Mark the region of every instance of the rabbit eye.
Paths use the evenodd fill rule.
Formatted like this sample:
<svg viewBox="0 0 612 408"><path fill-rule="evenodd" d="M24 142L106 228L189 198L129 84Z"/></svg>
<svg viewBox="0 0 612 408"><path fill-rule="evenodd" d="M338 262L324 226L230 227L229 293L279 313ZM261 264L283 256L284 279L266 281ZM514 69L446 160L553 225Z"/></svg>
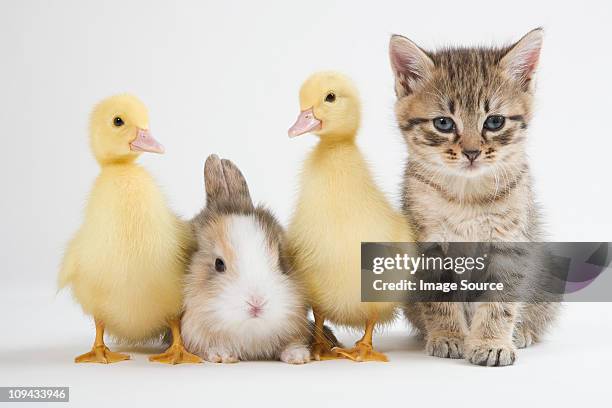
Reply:
<svg viewBox="0 0 612 408"><path fill-rule="evenodd" d="M325 99L325 102L331 103L335 102L336 98L336 95L333 93L328 93Z"/></svg>
<svg viewBox="0 0 612 408"><path fill-rule="evenodd" d="M114 118L113 121L114 126L119 127L123 126L124 124L124 122L122 118L118 116Z"/></svg>
<svg viewBox="0 0 612 408"><path fill-rule="evenodd" d="M221 273L225 271L226 270L226 266L224 262L221 258L216 258L215 263L215 269L216 271Z"/></svg>

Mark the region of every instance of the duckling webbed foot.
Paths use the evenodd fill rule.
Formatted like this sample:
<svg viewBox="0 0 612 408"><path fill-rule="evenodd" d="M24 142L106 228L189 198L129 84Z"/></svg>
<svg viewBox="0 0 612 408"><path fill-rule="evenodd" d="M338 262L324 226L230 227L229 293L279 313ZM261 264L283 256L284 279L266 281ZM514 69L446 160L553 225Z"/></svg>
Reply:
<svg viewBox="0 0 612 408"><path fill-rule="evenodd" d="M95 319L96 334L94 343L90 351L75 358L75 363L100 363L104 364L113 363L130 359L130 355L110 351L104 342L104 324L101 320Z"/></svg>
<svg viewBox="0 0 612 408"><path fill-rule="evenodd" d="M332 348L332 351L337 353L345 358L358 362L371 361L388 362L388 359L386 355L376 351L373 349L372 340L374 328L377 320L377 315L372 315L366 322L364 335L361 340L358 341L353 348L348 349L337 347Z"/></svg>
<svg viewBox="0 0 612 408"><path fill-rule="evenodd" d="M313 360L320 361L338 359L343 359L344 357L333 351L332 347L328 343L324 341L322 342L316 342L311 345L311 357Z"/></svg>
<svg viewBox="0 0 612 408"><path fill-rule="evenodd" d="M130 355L110 351L108 347L103 344L99 345L94 345L91 351L83 354L75 358L75 363L100 363L104 364L113 363L130 359Z"/></svg>
<svg viewBox="0 0 612 408"><path fill-rule="evenodd" d="M156 355L150 356L148 361L169 364L175 365L176 364L189 363L193 363L195 364L203 362L201 358L187 351L182 344L173 344L163 353Z"/></svg>
<svg viewBox="0 0 612 408"><path fill-rule="evenodd" d="M360 341L355 344L353 348L348 349L336 347L331 350L336 353L345 358L358 362L373 361L388 362L388 358L385 354L378 352L374 350L372 345L365 342Z"/></svg>
<svg viewBox="0 0 612 408"><path fill-rule="evenodd" d="M331 337L325 333L327 329L324 324L325 318L321 312L315 307L313 307L314 322L312 325L312 339L310 347L311 359L317 361L340 359L345 358L332 351L333 341L336 341L336 345L338 345L337 341L330 330Z"/></svg>
<svg viewBox="0 0 612 408"><path fill-rule="evenodd" d="M202 363L202 359L196 355L189 352L184 348L180 332L180 318L169 320L169 326L172 333L172 344L163 354L154 355L149 357L148 361L176 365L174 364L191 363Z"/></svg>

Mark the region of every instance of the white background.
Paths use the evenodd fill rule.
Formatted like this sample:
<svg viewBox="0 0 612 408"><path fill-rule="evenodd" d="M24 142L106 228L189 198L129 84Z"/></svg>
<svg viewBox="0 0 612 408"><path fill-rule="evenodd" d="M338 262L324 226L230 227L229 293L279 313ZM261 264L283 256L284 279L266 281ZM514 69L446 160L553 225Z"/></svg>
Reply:
<svg viewBox="0 0 612 408"><path fill-rule="evenodd" d="M389 34L402 33L426 48L451 44L486 45L512 42L534 27L543 26L546 32L539 73L536 117L530 128L530 154L538 197L544 210L550 239L573 241L610 241L612 227L610 173L612 154L610 48L612 7L610 2L460 1L335 2L331 1L266 2L40 1L3 0L0 5L0 51L1 187L0 385L72 385L72 401L81 404L125 402L129 398L145 401L154 396L157 403L194 400L213 406L214 400L239 405L247 402L322 405L366 404L377 400L410 404L435 403L508 405L598 402L612 357L609 351L612 328L609 305L568 305L558 328L541 345L520 353L516 367L483 370L463 362L425 357L417 340L410 337L404 323L377 339L393 361L387 365L328 362L293 368L277 363L241 363L236 366L161 367L148 364L144 355L133 353L137 360L112 366L75 366L70 359L90 347L92 328L66 293L55 296L55 280L64 245L79 225L87 193L98 170L88 146L87 125L89 110L100 98L125 91L138 95L150 109L152 134L167 148L166 156L144 155L140 161L156 176L177 212L188 218L200 210L204 199L202 169L205 156L214 152L237 163L248 179L254 199L267 203L286 224L296 196L296 177L303 159L316 140L310 135L289 141L286 131L298 114L297 92L302 81L313 71L334 68L352 76L360 88L363 104L363 124L358 140L381 186L396 205L406 151L393 119L393 82L387 54ZM350 333L342 338L351 342L356 336Z"/></svg>

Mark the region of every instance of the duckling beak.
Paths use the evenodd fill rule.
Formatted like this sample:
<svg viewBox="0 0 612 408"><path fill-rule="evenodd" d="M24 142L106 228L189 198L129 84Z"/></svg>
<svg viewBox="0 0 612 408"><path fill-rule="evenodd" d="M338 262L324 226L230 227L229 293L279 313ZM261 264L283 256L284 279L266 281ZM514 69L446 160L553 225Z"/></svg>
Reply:
<svg viewBox="0 0 612 408"><path fill-rule="evenodd" d="M132 151L141 152L149 152L162 154L166 151L163 146L153 138L149 130L145 129L138 128L136 139L130 143L130 147Z"/></svg>
<svg viewBox="0 0 612 408"><path fill-rule="evenodd" d="M312 131L321 129L321 121L316 118L313 111L313 108L302 111L299 115L294 125L288 130L288 134L290 138L292 138Z"/></svg>

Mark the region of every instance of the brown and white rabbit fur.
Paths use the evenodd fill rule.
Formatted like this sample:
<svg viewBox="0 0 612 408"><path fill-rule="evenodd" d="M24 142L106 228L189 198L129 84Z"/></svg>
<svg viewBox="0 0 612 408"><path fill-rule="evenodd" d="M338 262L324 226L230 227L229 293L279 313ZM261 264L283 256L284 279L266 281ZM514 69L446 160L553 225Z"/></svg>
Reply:
<svg viewBox="0 0 612 408"><path fill-rule="evenodd" d="M283 258L284 231L273 215L265 208L253 205L247 184L239 169L229 160L221 160L215 155L210 155L206 161L204 172L207 197L206 207L192 220L198 243L198 250L194 255L186 278L184 312L182 323L183 338L187 349L209 361L229 363L241 360L276 359L296 365L310 361L309 343L312 325L307 321L307 310L301 289L291 275Z"/></svg>

